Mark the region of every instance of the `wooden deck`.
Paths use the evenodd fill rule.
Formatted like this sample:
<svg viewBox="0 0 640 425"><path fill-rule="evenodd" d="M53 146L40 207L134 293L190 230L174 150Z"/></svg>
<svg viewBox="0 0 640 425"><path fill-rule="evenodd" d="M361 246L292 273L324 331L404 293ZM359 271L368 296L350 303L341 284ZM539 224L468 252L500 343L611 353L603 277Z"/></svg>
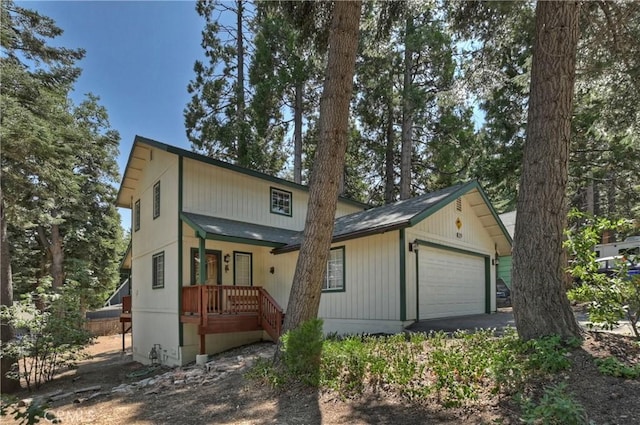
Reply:
<svg viewBox="0 0 640 425"><path fill-rule="evenodd" d="M200 354L204 354L204 338L206 334L242 332L246 331L265 330L275 341L280 337L284 315L283 310L271 296L262 287L210 285L196 285L182 288L181 322L197 324L200 337Z"/></svg>

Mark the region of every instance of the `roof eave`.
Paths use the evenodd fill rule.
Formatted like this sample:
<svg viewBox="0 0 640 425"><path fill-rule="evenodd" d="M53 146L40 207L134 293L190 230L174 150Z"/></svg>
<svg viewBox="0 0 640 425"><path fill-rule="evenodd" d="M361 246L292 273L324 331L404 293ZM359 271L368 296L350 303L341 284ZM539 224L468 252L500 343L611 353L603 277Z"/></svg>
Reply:
<svg viewBox="0 0 640 425"><path fill-rule="evenodd" d="M395 223L391 225L383 226L375 228L357 231L333 237L331 243L335 243L359 238L372 235L385 233L391 231L402 229L410 226L409 221L403 221L405 222ZM272 250L271 252L276 255L295 251L300 249L301 244L291 244L293 245L288 245Z"/></svg>

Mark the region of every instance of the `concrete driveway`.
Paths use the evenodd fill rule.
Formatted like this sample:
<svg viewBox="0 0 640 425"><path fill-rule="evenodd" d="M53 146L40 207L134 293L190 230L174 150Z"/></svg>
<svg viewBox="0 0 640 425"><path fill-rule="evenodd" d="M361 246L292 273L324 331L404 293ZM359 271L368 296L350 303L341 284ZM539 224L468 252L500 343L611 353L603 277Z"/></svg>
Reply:
<svg viewBox="0 0 640 425"><path fill-rule="evenodd" d="M502 334L506 326L514 328L516 327L511 307L500 309L495 313L436 319L423 320L413 324L406 329L411 332L420 332L443 331L449 333L461 330L472 331L478 329L495 329L497 334ZM619 326L610 332L624 335L633 336L632 330L628 321L621 321ZM583 329L588 330L587 323L589 322L587 313L576 313L576 318Z"/></svg>

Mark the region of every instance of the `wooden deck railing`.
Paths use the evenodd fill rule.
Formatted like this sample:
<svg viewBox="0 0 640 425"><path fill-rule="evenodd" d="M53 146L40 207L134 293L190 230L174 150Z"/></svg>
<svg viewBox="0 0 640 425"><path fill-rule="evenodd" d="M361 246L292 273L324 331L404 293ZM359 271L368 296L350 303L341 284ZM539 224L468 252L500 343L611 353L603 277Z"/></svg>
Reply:
<svg viewBox="0 0 640 425"><path fill-rule="evenodd" d="M131 295L126 295L122 296L122 313L125 314L129 314L131 313L132 303Z"/></svg>
<svg viewBox="0 0 640 425"><path fill-rule="evenodd" d="M284 314L282 309L266 290L260 287L211 285L198 285L194 286L187 286L182 288L182 298L181 315L187 319L192 318L197 320L187 320L205 327L218 316L225 316L245 314L254 314L258 316L258 323L273 339L277 339L280 335Z"/></svg>

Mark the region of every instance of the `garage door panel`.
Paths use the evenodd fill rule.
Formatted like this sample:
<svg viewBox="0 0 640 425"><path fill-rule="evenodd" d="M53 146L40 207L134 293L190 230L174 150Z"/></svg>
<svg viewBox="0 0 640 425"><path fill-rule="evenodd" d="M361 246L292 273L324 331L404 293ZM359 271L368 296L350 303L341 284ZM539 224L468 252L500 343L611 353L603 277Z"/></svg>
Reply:
<svg viewBox="0 0 640 425"><path fill-rule="evenodd" d="M484 258L435 248L421 248L419 255L419 309L420 319L480 314L485 312L485 269Z"/></svg>

